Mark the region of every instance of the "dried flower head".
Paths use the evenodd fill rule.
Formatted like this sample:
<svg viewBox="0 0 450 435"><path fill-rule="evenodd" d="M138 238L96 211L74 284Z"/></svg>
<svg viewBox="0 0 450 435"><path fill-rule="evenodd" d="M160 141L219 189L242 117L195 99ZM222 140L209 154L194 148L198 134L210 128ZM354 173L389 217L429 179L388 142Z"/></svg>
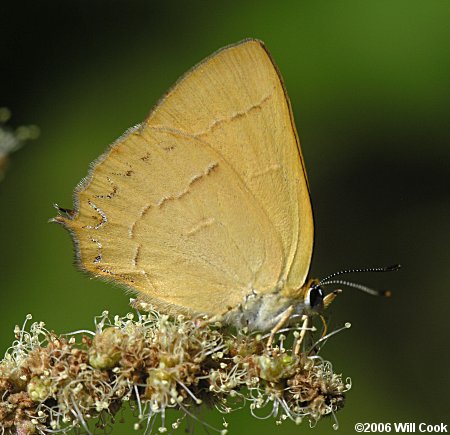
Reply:
<svg viewBox="0 0 450 435"><path fill-rule="evenodd" d="M343 407L345 394L351 383L333 372L331 364L312 352L317 346L313 346L297 355L291 348L285 348L286 336L279 334L276 345L267 350L266 337L241 331L234 335L219 325L184 317L170 318L146 306L148 312L111 318L107 311L95 320L95 332L86 331L60 336L46 329L43 322L15 328L16 339L0 363L0 433L39 434L54 432L67 432L74 428L81 428L90 434L93 420L97 427L112 424L118 411L126 401L137 413L137 421L133 423L135 429L143 428L148 434L155 430L165 432L169 425L165 415L168 408L180 411L180 418L170 426L176 429L186 417L199 421L194 413L203 403L225 414L248 403L252 415L258 418L276 417L279 424L288 418L298 424L306 418L313 425L324 416L334 413ZM223 434L227 429L216 429Z"/></svg>
<svg viewBox="0 0 450 435"><path fill-rule="evenodd" d="M5 107L0 107L0 182L3 177L9 164L9 155L17 150L28 140L36 139L39 136L40 132L38 127L34 125L26 126L19 126L14 130L5 124L10 120L11 114L10 110Z"/></svg>

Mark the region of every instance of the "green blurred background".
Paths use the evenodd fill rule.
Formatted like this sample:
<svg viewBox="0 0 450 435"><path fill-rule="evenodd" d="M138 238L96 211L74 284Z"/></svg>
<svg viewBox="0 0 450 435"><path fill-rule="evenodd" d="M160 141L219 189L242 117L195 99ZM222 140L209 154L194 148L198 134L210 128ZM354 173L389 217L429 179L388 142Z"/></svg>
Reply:
<svg viewBox="0 0 450 435"><path fill-rule="evenodd" d="M13 341L13 328L29 313L59 333L93 326L93 317L106 309L119 314L127 313L128 296L114 286L86 277L73 266L72 242L63 228L45 223L55 214L52 202L71 209L73 188L86 174L89 163L129 127L143 120L152 106L181 74L218 48L250 36L264 40L282 72L291 99L309 176L315 213L316 243L311 275L320 277L342 268L403 263L402 271L390 274L357 276L356 281L395 292L391 300L372 298L349 288L333 305L330 325L337 327L350 320L354 327L329 341L321 355L333 362L335 370L354 380L345 408L338 415L341 433L352 434L355 422L449 422L449 280L450 152L449 142L450 2L429 0L377 1L184 1L44 0L29 2L19 1L4 3L0 17L1 76L0 105L9 107L13 114L11 125L37 123L42 136L14 154L6 177L0 184L0 326L1 352ZM273 420L258 422L245 409L230 416L230 433L256 434L309 432L306 423L298 428L289 422L277 427ZM132 418L114 427L113 434L132 433ZM334 433L330 419L321 421L314 431L321 434ZM221 419L211 414L209 421L220 427Z"/></svg>

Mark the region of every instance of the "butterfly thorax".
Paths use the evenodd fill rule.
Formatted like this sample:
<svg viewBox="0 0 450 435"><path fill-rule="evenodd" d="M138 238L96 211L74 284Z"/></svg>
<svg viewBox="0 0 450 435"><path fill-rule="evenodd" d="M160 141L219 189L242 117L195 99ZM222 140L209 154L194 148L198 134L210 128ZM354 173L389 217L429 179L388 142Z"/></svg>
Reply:
<svg viewBox="0 0 450 435"><path fill-rule="evenodd" d="M300 320L300 316L304 314L310 314L305 304L305 294L315 280L309 280L304 286L296 289L291 289L284 287L271 293L258 294L257 292L253 292L246 296L242 304L228 311L224 316L224 321L238 328L246 327L251 331L255 330L264 331L270 330L276 325L291 306L294 307L289 323L295 322Z"/></svg>

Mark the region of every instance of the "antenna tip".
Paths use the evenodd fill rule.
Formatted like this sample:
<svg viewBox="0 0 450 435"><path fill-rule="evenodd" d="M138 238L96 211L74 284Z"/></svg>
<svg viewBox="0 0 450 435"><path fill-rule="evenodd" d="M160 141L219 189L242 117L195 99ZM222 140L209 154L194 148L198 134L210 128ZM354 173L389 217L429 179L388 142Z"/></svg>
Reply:
<svg viewBox="0 0 450 435"><path fill-rule="evenodd" d="M399 270L402 266L399 264L396 264L386 267L386 271L395 271Z"/></svg>

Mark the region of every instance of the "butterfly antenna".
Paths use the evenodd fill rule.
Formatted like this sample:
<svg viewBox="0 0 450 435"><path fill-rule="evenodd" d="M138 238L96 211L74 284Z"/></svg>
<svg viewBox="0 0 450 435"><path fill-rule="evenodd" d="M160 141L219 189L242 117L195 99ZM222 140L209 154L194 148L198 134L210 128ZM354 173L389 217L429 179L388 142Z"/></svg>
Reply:
<svg viewBox="0 0 450 435"><path fill-rule="evenodd" d="M358 269L349 269L336 272L322 279L318 284L318 285L327 284L330 280L330 279L340 275L352 273L369 272L388 272L400 270L401 266L400 264L396 264L394 265L381 267L377 267Z"/></svg>
<svg viewBox="0 0 450 435"><path fill-rule="evenodd" d="M339 280L331 279L337 276L350 273L369 272L387 272L396 271L401 268L401 264L396 264L391 266L356 269L351 269L339 271L332 274L328 276L323 279L317 284L318 286L322 285L337 284L346 285L346 286L355 288L369 294L377 296L383 296L387 297L391 296L391 291L378 291L364 285L343 280Z"/></svg>
<svg viewBox="0 0 450 435"><path fill-rule="evenodd" d="M347 281L341 280L332 280L324 283L321 285L335 284L339 284L354 288L355 288L371 295L378 296L383 296L387 297L391 296L391 292L389 291L378 291L364 285Z"/></svg>

